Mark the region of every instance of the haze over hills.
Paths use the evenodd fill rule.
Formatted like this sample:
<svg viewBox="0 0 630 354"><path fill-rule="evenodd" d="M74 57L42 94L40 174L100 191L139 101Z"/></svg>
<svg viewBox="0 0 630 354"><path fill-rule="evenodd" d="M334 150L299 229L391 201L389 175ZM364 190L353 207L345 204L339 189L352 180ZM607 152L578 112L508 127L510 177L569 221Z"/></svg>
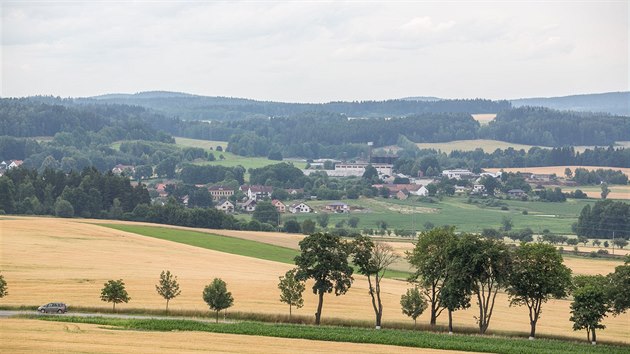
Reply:
<svg viewBox="0 0 630 354"><path fill-rule="evenodd" d="M429 96L419 96L380 101L366 101L315 103L299 103L264 101L242 98L198 95L179 92L159 91L150 91L131 94L116 93L77 99L80 102L116 103L141 106L169 115L188 120L228 120L302 113L308 111L324 111L346 114L350 116L362 116L373 117L434 112L497 113L508 108L510 103L513 107L530 106L538 106L561 110L567 110L585 112L601 112L616 115L630 116L630 92L613 92L554 97L524 98L495 101L480 99L445 99Z"/></svg>
<svg viewBox="0 0 630 354"><path fill-rule="evenodd" d="M630 116L630 92L607 92L609 93L586 94L574 95L558 97L549 97L527 98L509 100L515 107L526 106L541 106L559 110L587 111L594 112L603 112L618 115Z"/></svg>

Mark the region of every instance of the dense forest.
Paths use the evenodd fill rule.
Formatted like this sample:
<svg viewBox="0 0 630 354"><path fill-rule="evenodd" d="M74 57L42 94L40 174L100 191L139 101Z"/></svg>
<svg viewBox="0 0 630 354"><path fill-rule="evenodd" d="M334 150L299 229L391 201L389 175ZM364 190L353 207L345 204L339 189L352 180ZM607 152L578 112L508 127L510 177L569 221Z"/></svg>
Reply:
<svg viewBox="0 0 630 354"><path fill-rule="evenodd" d="M494 120L487 126L482 128L480 132L481 137L524 144L550 146L609 145L617 141L627 140L630 135L630 118L621 116L612 116L607 114L581 113L566 111L558 111L547 108L535 107L522 107L500 112Z"/></svg>

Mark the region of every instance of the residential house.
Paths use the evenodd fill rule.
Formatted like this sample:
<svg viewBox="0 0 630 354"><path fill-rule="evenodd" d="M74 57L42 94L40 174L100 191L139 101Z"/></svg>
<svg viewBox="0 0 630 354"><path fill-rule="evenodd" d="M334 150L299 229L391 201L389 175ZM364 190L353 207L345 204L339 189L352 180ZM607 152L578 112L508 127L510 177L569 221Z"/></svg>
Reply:
<svg viewBox="0 0 630 354"><path fill-rule="evenodd" d="M265 199L270 197L273 191L273 187L269 186L253 185L245 185L241 186L241 191L246 194L248 199L253 200L260 200Z"/></svg>
<svg viewBox="0 0 630 354"><path fill-rule="evenodd" d="M351 210L350 209L348 205L342 202L334 202L325 206L326 210L338 213L347 213Z"/></svg>
<svg viewBox="0 0 630 354"><path fill-rule="evenodd" d="M302 188L298 188L300 189L286 189L287 193L292 196L300 195L304 193L304 189Z"/></svg>
<svg viewBox="0 0 630 354"><path fill-rule="evenodd" d="M112 173L117 174L115 175L120 175L124 173L125 175L130 176L134 174L135 172L135 167L131 165L126 165L118 164L113 168L112 169Z"/></svg>
<svg viewBox="0 0 630 354"><path fill-rule="evenodd" d="M220 210L226 213L233 213L234 211L234 204L228 200L226 199L221 199L215 206L216 210Z"/></svg>
<svg viewBox="0 0 630 354"><path fill-rule="evenodd" d="M24 163L23 162L22 160L11 160L10 164L7 166L7 170L8 170L19 167L20 166Z"/></svg>
<svg viewBox="0 0 630 354"><path fill-rule="evenodd" d="M508 196L513 197L522 197L527 195L528 194L524 191L520 189L512 189L507 191Z"/></svg>
<svg viewBox="0 0 630 354"><path fill-rule="evenodd" d="M229 198L229 197L233 196L235 192L233 188L225 187L220 185L218 186L212 186L208 188L208 190L211 195L213 200L216 201Z"/></svg>
<svg viewBox="0 0 630 354"><path fill-rule="evenodd" d="M160 197L164 197L168 196L168 194L165 189L166 188L166 184L162 183L158 183L155 188L158 193L158 194Z"/></svg>
<svg viewBox="0 0 630 354"><path fill-rule="evenodd" d="M482 194L486 193L486 190L484 185L480 184L474 184L473 187L472 193L477 194Z"/></svg>
<svg viewBox="0 0 630 354"><path fill-rule="evenodd" d="M256 204L256 200L252 199L249 199L244 203L242 205L243 210L247 212L251 212L255 211L257 203Z"/></svg>
<svg viewBox="0 0 630 354"><path fill-rule="evenodd" d="M401 200L405 200L409 197L410 193L408 190L404 189L399 191L395 195L397 199Z"/></svg>
<svg viewBox="0 0 630 354"><path fill-rule="evenodd" d="M286 206L282 201L275 199L273 201L272 199L272 204L276 209L279 213L285 213L286 211Z"/></svg>
<svg viewBox="0 0 630 354"><path fill-rule="evenodd" d="M429 194L429 190L423 185L422 185L415 191L411 191L408 193L418 196L428 196Z"/></svg>
<svg viewBox="0 0 630 354"><path fill-rule="evenodd" d="M376 184L371 186L378 189L385 188L389 190L391 196L395 196L401 191L406 190L410 194L420 196L424 196L428 195L428 191L425 186L414 184Z"/></svg>
<svg viewBox="0 0 630 354"><path fill-rule="evenodd" d="M289 207L289 211L292 213L309 213L313 211L313 209L309 206L303 202L299 203L293 204Z"/></svg>

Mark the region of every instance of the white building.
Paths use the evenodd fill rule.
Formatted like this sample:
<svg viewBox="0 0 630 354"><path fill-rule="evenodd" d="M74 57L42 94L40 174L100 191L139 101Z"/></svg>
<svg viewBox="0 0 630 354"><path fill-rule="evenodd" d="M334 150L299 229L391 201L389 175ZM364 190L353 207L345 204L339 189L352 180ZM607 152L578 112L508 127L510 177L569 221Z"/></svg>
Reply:
<svg viewBox="0 0 630 354"><path fill-rule="evenodd" d="M302 202L301 203L293 204L289 207L289 211L292 213L308 213L312 212L312 208L306 204Z"/></svg>
<svg viewBox="0 0 630 354"><path fill-rule="evenodd" d="M460 180L460 179L474 176L474 174L470 171L466 169L456 169L454 170L444 170L441 175L450 179L455 179Z"/></svg>
<svg viewBox="0 0 630 354"><path fill-rule="evenodd" d="M228 200L221 200L223 201L219 201L215 207L218 210L220 210L226 213L230 213L234 212L234 204Z"/></svg>

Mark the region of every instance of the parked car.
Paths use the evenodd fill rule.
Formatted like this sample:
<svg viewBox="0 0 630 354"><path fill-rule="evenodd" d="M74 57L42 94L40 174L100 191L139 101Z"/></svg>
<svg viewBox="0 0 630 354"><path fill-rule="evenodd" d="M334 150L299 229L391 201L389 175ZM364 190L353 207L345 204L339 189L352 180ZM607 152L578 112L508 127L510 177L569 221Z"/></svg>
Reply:
<svg viewBox="0 0 630 354"><path fill-rule="evenodd" d="M48 304L38 307L37 311L43 313L66 313L68 309L67 305L63 303L48 303Z"/></svg>

